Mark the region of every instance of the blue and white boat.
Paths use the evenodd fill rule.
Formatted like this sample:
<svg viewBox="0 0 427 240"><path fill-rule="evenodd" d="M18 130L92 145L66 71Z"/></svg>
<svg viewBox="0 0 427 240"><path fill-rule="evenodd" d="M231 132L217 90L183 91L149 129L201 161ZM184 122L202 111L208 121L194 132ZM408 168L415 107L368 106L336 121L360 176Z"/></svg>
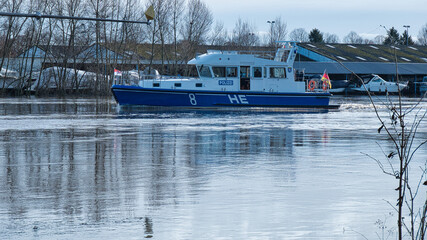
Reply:
<svg viewBox="0 0 427 240"><path fill-rule="evenodd" d="M201 108L206 107L271 107L302 108L335 108L339 106L329 104L331 93L322 91L308 91L305 81L296 81L293 65L297 51L296 43L286 42L277 50L274 59L266 59L258 54L244 54L234 51L214 51L210 50L205 54L196 57L187 63L196 66L200 78L188 78L184 79L174 78L157 78L140 80L132 82L123 81L112 86L112 91L117 102L121 105L133 105Z"/></svg>

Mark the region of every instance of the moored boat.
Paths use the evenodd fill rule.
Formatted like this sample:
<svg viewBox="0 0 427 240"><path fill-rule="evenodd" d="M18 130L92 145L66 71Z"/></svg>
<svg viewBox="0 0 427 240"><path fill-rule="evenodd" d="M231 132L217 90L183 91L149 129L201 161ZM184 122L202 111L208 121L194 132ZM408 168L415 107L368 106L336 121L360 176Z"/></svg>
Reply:
<svg viewBox="0 0 427 240"><path fill-rule="evenodd" d="M329 89L329 92L334 94L345 93L349 85L350 84L348 80L332 80L331 83L331 89Z"/></svg>
<svg viewBox="0 0 427 240"><path fill-rule="evenodd" d="M329 104L331 94L326 91L309 91L306 86L306 82L295 80L293 65L297 51L297 45L292 42L285 42L277 51L274 59L266 59L258 53L244 54L234 51L214 51L210 50L205 54L196 57L187 63L196 66L199 78L170 78L164 77L140 80L131 82L122 80L112 86L112 91L117 102L121 105L134 105L180 107L284 107L311 108L337 108L338 106Z"/></svg>
<svg viewBox="0 0 427 240"><path fill-rule="evenodd" d="M379 76L374 74L373 74L371 78L369 80L364 83L365 87L363 85L358 87L351 88L351 91L359 93L366 93L366 91L368 91L372 93L380 94L391 93L398 93L398 92L403 90L403 89L407 88L407 84L398 83L394 82L390 82L386 81Z"/></svg>

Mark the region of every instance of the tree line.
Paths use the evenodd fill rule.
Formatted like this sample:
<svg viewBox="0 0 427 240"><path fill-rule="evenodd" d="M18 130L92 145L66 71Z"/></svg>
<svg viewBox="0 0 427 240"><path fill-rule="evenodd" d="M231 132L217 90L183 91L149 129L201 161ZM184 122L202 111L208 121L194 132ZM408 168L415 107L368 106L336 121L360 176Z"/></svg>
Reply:
<svg viewBox="0 0 427 240"><path fill-rule="evenodd" d="M201 45L230 46L234 47L267 46L273 47L281 40L288 40L302 42L310 42L339 43L340 39L336 34L324 33L315 28L308 33L304 28L293 29L288 35L287 23L280 15L269 21L270 26L266 34L260 35L253 24L239 18L231 31L225 28L223 22L215 21L211 10L203 0L147 0L143 2L136 0L1 0L0 11L10 13L39 13L45 15L57 15L79 17L87 17L146 21L144 11L150 6L154 6L155 18L150 25L111 22L89 21L80 21L69 19L55 19L11 17L0 17L0 67L3 77L9 69L15 67L7 60L13 58L33 46L61 46L66 49L57 60L59 65L65 68L78 68L78 63L74 55L81 47L96 44L95 58L92 62L93 71L98 73L94 87L95 91L103 90L108 91L111 80L106 72L111 73L114 66L118 63L116 59L108 59L108 54L97 46L101 45L108 46L118 50L138 53L140 44L151 45L151 50L143 50L150 54L149 61L151 66L155 60L161 60L160 72L164 74L178 74L178 64L184 63L196 55ZM417 44L427 45L427 23L421 30L415 43L406 31L401 35L393 28L389 29L387 37L379 36L373 40L364 39L354 32L350 32L342 41L346 43L395 44ZM28 62L25 68L16 70L24 81L32 76L34 70ZM109 67L108 71L105 70L106 60ZM66 73L58 73L60 79Z"/></svg>
<svg viewBox="0 0 427 240"><path fill-rule="evenodd" d="M365 39L358 35L356 32L352 31L347 35L343 38L343 43L360 44L373 44L396 45L427 45L427 23L420 31L418 38L418 44L413 40L411 36L408 35L408 31L406 30L400 35L397 30L393 27L387 30L387 36L379 35L372 39ZM318 43L339 43L339 38L335 34L323 33L319 31L316 27L308 33L303 29L298 29L294 30L291 34L291 39L297 41L305 42Z"/></svg>

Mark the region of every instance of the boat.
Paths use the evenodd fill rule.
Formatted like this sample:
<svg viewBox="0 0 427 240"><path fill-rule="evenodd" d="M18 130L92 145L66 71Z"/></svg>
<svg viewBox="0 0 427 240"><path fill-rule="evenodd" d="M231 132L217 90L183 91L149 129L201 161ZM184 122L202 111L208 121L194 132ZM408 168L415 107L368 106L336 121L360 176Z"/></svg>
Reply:
<svg viewBox="0 0 427 240"><path fill-rule="evenodd" d="M332 87L329 90L330 93L338 94L343 93L345 93L350 83L348 80L332 80L331 83Z"/></svg>
<svg viewBox="0 0 427 240"><path fill-rule="evenodd" d="M329 104L331 94L326 91L308 91L306 81L295 81L293 65L297 51L297 46L295 42L282 42L273 59L273 55L263 54L259 52L245 53L234 51L228 51L208 50L206 54L199 55L189 61L188 64L195 65L199 76L198 78L187 78L167 77L140 79L136 81L127 81L121 78L119 82L115 81L111 88L115 99L120 106L131 105L202 108L207 107L219 108L224 107L276 107L299 108L338 108L339 106Z"/></svg>
<svg viewBox="0 0 427 240"><path fill-rule="evenodd" d="M5 68L1 68L0 71L0 89L7 90L19 89L23 89L25 87L25 83L20 77L18 72L11 69Z"/></svg>
<svg viewBox="0 0 427 240"><path fill-rule="evenodd" d="M48 90L58 89L73 90L77 90L92 89L95 85L96 77L96 73L71 68L55 67L57 66L44 69L40 72L37 72L32 75L33 80L31 88L31 91Z"/></svg>
<svg viewBox="0 0 427 240"><path fill-rule="evenodd" d="M379 76L374 74L373 74L371 78L364 84L366 86L355 87L351 88L351 92L352 91L360 93L365 93L367 89L371 93L381 94L390 93L398 93L398 92L403 90L403 89L407 88L407 84L406 84L391 82L386 81Z"/></svg>
<svg viewBox="0 0 427 240"><path fill-rule="evenodd" d="M427 91L427 76L424 76L422 80L422 82L417 82L417 84L419 87L419 91L421 94L425 94Z"/></svg>

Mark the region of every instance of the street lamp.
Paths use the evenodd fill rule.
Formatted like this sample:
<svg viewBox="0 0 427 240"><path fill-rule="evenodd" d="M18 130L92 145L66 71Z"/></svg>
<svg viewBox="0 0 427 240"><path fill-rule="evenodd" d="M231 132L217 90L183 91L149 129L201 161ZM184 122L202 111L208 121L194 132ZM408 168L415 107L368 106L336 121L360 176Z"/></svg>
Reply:
<svg viewBox="0 0 427 240"><path fill-rule="evenodd" d="M408 38L409 34L408 29L411 27L409 25L405 25L402 27L406 28L406 44L408 47Z"/></svg>
<svg viewBox="0 0 427 240"><path fill-rule="evenodd" d="M274 42L273 35L273 26L275 22L276 21L268 21L266 22L270 24L270 44L272 45L274 44L273 40Z"/></svg>

